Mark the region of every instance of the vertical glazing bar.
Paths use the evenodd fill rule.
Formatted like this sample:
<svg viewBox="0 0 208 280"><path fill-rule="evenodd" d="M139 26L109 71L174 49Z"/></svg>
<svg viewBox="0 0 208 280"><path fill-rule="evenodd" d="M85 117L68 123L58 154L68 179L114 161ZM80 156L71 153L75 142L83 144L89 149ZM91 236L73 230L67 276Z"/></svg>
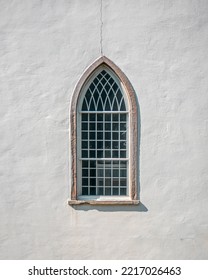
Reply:
<svg viewBox="0 0 208 280"><path fill-rule="evenodd" d="M105 131L106 133L105 126L105 120L106 122L105 118L105 114L103 114L103 157L105 158ZM105 160L103 162L103 195L105 195L106 184L105 183Z"/></svg>
<svg viewBox="0 0 208 280"><path fill-rule="evenodd" d="M111 159L113 156L112 142L112 138L113 124L113 116L111 113L111 119L110 123L111 127L110 126L111 135L110 133L111 137L110 135L110 141L109 141L111 146L110 147ZM110 185L111 189L111 196L113 194L113 190L112 187L113 183L112 172L111 174L111 187ZM111 173L112 171L112 163L111 165Z"/></svg>
<svg viewBox="0 0 208 280"><path fill-rule="evenodd" d="M90 116L91 115L87 114L87 118L88 130L88 135L87 139L88 145L88 158L89 160L90 146L90 142L89 138L90 132L89 133L90 129ZM90 161L88 161L88 196L90 193Z"/></svg>
<svg viewBox="0 0 208 280"><path fill-rule="evenodd" d="M120 158L120 122L121 124L120 119L120 113L118 116L118 154ZM121 179L120 181L121 175L120 177L121 170L119 169L121 169L120 165L120 161L118 162L119 166L118 168L119 172L118 177L120 178L118 179L119 185L119 196L120 194L120 183Z"/></svg>
<svg viewBox="0 0 208 280"><path fill-rule="evenodd" d="M97 113L95 113L95 156L97 159ZM98 176L97 178L98 174L97 165L97 161L95 161L95 175L96 187L95 185L96 189L96 196L98 193Z"/></svg>

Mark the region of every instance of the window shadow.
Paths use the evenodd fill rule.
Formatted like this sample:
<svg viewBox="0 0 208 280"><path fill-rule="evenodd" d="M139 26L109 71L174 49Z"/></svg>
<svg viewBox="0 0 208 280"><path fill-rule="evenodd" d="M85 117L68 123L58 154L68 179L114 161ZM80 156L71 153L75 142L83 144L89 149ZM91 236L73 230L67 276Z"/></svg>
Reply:
<svg viewBox="0 0 208 280"><path fill-rule="evenodd" d="M74 205L73 208L77 211L87 211L96 210L100 212L147 212L148 210L145 205L140 202L138 205L129 206L125 205L121 206L121 205L108 206L100 205Z"/></svg>

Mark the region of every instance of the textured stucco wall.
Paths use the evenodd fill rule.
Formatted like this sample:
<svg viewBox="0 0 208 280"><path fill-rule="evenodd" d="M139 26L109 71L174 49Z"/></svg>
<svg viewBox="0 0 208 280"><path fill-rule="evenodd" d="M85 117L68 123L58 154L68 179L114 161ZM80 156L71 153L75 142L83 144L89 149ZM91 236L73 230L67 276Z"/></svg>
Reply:
<svg viewBox="0 0 208 280"><path fill-rule="evenodd" d="M0 8L0 177L0 259L7 259L185 259L208 259L208 251L208 113L208 1L193 0L103 0L103 27L102 31L103 53L121 68L130 80L138 97L141 117L140 164L139 178L141 204L137 207L78 207L74 209L66 204L70 191L69 156L69 103L76 83L86 67L100 56L100 33L101 29L100 8L101 0L6 0L0 0Z"/></svg>

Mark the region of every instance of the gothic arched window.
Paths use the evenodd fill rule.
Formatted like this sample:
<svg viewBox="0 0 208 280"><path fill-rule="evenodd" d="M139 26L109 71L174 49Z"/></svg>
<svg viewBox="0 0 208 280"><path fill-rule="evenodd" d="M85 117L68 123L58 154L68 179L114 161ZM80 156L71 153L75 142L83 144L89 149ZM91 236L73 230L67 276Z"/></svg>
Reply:
<svg viewBox="0 0 208 280"><path fill-rule="evenodd" d="M101 57L85 72L77 85L72 99L71 118L71 137L72 159L72 182L71 199L68 204L81 204L83 203L94 204L98 203L103 204L137 204L137 187L136 183L137 159L137 112L135 96L132 88L128 80L118 67L105 57Z"/></svg>

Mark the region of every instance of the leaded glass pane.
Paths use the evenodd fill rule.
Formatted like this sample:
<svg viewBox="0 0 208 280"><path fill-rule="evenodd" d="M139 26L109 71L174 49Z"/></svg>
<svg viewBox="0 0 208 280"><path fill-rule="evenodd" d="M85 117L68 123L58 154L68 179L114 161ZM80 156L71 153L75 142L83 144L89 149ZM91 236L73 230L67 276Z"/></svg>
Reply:
<svg viewBox="0 0 208 280"><path fill-rule="evenodd" d="M127 115L125 101L120 87L110 74L103 69L91 82L87 90L82 104L81 119L81 136L82 176L82 195L96 195L100 196L105 195L109 196L128 195L128 190L127 180L128 172L127 145Z"/></svg>

